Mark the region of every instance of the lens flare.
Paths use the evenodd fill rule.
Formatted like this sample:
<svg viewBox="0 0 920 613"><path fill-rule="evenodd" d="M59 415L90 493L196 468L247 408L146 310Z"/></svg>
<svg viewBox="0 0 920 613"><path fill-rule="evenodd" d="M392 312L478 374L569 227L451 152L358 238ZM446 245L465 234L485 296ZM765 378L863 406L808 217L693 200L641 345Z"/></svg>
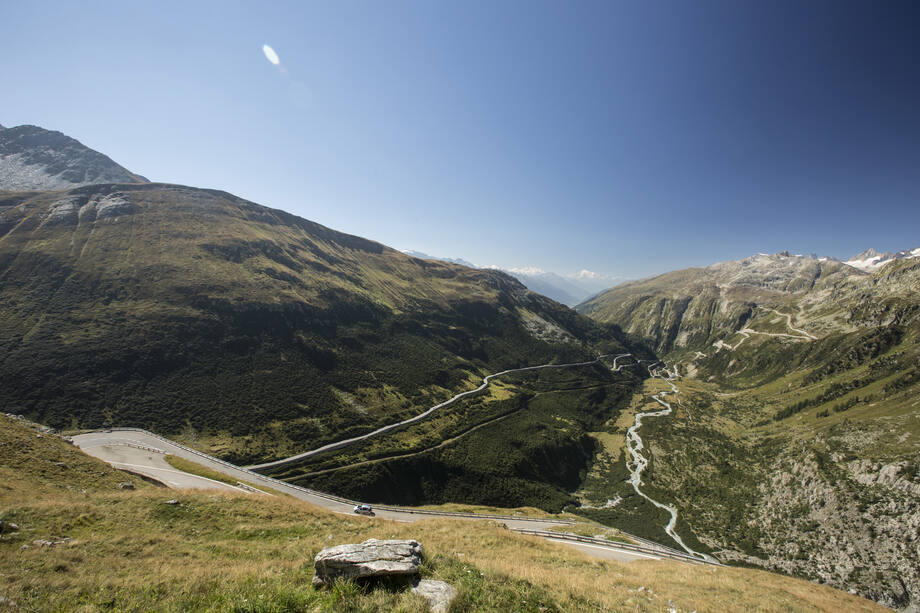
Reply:
<svg viewBox="0 0 920 613"><path fill-rule="evenodd" d="M274 65L280 65L280 59L276 52L275 52L273 48L266 44L262 48L264 54L268 61Z"/></svg>

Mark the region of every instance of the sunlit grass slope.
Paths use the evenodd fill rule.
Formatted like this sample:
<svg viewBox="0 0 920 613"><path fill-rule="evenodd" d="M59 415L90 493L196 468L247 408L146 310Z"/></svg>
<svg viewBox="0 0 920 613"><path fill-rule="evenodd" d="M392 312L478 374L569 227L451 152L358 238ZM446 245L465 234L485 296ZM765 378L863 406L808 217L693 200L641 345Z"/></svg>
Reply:
<svg viewBox="0 0 920 613"><path fill-rule="evenodd" d="M147 487L134 491L118 490L113 482L122 476L91 458L75 458L80 453L54 437L35 438L35 431L0 417L0 455L4 485L0 492L0 514L21 528L0 538L0 595L15 601L21 610L128 611L425 611L424 602L396 585L369 587L341 584L324 591L311 587L312 558L321 547L371 538L417 538L426 549L422 575L446 580L460 591L452 611L872 611L884 610L872 603L831 588L761 571L659 562L615 563L592 559L557 545L511 533L494 524L436 520L405 524L331 514L290 498L179 492ZM79 471L48 474L40 464L44 456L68 459ZM32 544L36 540L61 541L71 539L51 547ZM178 497L179 505L165 504Z"/></svg>

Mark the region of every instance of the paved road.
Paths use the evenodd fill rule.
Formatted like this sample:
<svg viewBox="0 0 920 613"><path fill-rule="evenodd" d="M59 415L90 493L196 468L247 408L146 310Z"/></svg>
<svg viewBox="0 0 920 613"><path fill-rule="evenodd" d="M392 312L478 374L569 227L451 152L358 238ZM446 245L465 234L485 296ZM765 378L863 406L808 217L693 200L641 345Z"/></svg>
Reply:
<svg viewBox="0 0 920 613"><path fill-rule="evenodd" d="M301 460L318 454L343 448L353 444L412 424L425 419L434 412L453 404L463 398L481 393L487 388L492 379L514 373L546 369L553 369L578 367L596 364L614 354L606 354L589 361L563 364L547 364L506 370L485 376L480 386L474 389L459 393L448 400L438 404L411 418L385 426L363 435L331 443L318 448L273 461L245 467L253 470L280 466L297 462ZM632 354L620 354L614 357L614 365L618 359ZM614 372L620 370L614 367Z"/></svg>
<svg viewBox="0 0 920 613"><path fill-rule="evenodd" d="M187 489L210 489L248 493L246 490L229 484L177 470L166 462L164 454L124 445L101 445L92 448L89 452L96 457L105 461L117 468L122 469L150 477L172 488Z"/></svg>
<svg viewBox="0 0 920 613"><path fill-rule="evenodd" d="M661 560L662 557L647 553L629 552L619 549L602 545L583 543L551 538L546 538L547 541L564 545L570 548L576 549L590 556L603 559L607 559L625 562L631 562L638 559L653 560Z"/></svg>
<svg viewBox="0 0 920 613"><path fill-rule="evenodd" d="M115 430L110 432L92 432L71 437L74 443L85 452L122 468L149 475L174 487L239 489L218 482L188 475L190 480L184 481L162 457L166 453L190 460L238 480L285 493L336 513L352 515L353 502L309 490L238 467L172 442L148 432ZM593 544L569 541L558 538L547 538L552 542L556 542L599 558L625 561L663 559L655 550L631 551L615 545ZM444 515L442 513L397 508L378 509L375 517L404 522L412 522ZM534 529L545 530L555 525L567 525L565 521L556 522L514 517L498 519L510 529ZM475 517L452 517L458 519L485 520L494 519L487 516Z"/></svg>

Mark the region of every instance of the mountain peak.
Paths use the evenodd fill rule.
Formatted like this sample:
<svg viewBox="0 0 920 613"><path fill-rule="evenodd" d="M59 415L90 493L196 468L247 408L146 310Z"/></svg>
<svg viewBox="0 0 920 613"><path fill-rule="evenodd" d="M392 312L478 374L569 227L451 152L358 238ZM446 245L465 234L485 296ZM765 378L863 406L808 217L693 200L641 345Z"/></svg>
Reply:
<svg viewBox="0 0 920 613"><path fill-rule="evenodd" d="M853 260L859 260L872 258L881 256L882 255L873 248L870 248L859 254L850 259Z"/></svg>
<svg viewBox="0 0 920 613"><path fill-rule="evenodd" d="M849 259L845 263L855 268L868 272L875 272L892 261L900 259L920 257L920 248L916 248L911 250L905 250L894 253L889 252L883 253L879 253L874 248L870 248L865 251Z"/></svg>
<svg viewBox="0 0 920 613"><path fill-rule="evenodd" d="M148 183L147 179L129 171L108 157L57 131L47 130L33 124L0 129L0 190L58 190L94 184L115 183Z"/></svg>

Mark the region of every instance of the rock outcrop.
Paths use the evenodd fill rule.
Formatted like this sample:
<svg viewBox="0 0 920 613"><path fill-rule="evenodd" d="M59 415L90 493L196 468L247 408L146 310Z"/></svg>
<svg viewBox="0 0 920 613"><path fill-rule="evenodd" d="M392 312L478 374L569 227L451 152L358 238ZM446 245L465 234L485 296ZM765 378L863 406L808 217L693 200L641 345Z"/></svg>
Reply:
<svg viewBox="0 0 920 613"><path fill-rule="evenodd" d="M346 544L324 549L315 556L315 575L312 583L317 586L327 585L339 577L346 579L406 575L417 575L422 557L422 545L414 540L386 540L371 539L359 544Z"/></svg>
<svg viewBox="0 0 920 613"><path fill-rule="evenodd" d="M412 592L420 595L428 601L430 609L433 613L446 613L452 601L457 595L457 591L449 584L443 581L426 579L420 581L412 587Z"/></svg>
<svg viewBox="0 0 920 613"><path fill-rule="evenodd" d="M36 126L24 125L0 131L0 190L58 190L93 184L116 183L147 183L147 179L122 167L106 156L59 132L47 130Z"/></svg>

